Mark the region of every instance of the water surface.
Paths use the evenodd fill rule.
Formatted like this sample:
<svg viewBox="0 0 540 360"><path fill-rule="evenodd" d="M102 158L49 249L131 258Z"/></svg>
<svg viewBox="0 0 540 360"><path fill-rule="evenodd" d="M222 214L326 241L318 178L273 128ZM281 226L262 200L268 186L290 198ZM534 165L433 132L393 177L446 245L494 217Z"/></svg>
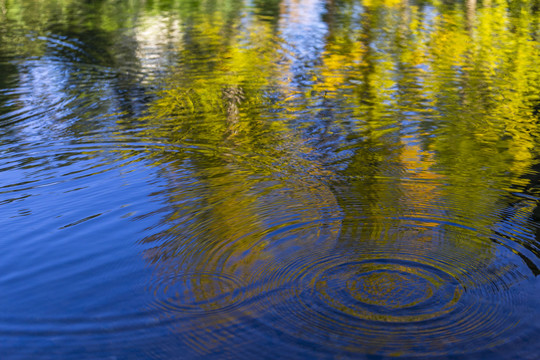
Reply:
<svg viewBox="0 0 540 360"><path fill-rule="evenodd" d="M411 359L537 359L540 352L540 209L540 146L540 4L534 0L435 1L393 0L258 0L250 1L142 0L0 0L0 351L1 359L380 359L400 357Z"/></svg>

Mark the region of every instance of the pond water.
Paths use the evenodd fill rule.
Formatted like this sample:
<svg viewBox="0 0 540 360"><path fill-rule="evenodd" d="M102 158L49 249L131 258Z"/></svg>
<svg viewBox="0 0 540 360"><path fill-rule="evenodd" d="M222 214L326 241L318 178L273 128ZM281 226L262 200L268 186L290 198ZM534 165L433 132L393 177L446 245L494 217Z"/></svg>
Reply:
<svg viewBox="0 0 540 360"><path fill-rule="evenodd" d="M0 359L381 359L393 357L433 359L539 359L540 350L540 175L540 3L536 0L245 0L0 0Z"/></svg>

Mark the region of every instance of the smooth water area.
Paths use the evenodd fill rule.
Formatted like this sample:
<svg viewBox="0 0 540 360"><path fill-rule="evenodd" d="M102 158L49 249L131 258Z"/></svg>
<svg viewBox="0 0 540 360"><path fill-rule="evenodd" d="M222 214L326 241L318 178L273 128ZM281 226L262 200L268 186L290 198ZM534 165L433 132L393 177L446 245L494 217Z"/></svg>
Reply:
<svg viewBox="0 0 540 360"><path fill-rule="evenodd" d="M0 359L529 359L540 359L540 131L540 3L536 0L245 0L0 0Z"/></svg>

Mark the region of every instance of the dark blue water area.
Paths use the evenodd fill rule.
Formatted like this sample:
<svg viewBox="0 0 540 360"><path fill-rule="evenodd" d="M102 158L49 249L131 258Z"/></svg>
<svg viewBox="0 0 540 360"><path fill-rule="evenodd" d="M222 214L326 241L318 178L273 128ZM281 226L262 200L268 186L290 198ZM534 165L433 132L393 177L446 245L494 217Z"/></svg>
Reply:
<svg viewBox="0 0 540 360"><path fill-rule="evenodd" d="M150 295L143 291L151 276L136 241L151 221L132 221L138 212L151 210L156 205L147 201L146 196L156 186L149 184L153 171L137 171L136 164L110 172L88 175L91 170L77 165L57 167L63 162L50 161L47 179L32 179L32 168L21 171L27 180L11 178L11 183L17 183L17 192L10 192L15 199L3 205L2 230L4 235L0 244L3 255L1 270L2 295L0 299L2 344L4 354L23 359L36 356L35 351L40 348L51 356L59 349L65 349L57 355L62 357L70 353L64 351L70 348L80 353L86 346L107 337L108 332L136 333L154 321L146 306ZM77 174L67 183L60 180L70 173L83 173L92 177L92 181L77 178Z"/></svg>

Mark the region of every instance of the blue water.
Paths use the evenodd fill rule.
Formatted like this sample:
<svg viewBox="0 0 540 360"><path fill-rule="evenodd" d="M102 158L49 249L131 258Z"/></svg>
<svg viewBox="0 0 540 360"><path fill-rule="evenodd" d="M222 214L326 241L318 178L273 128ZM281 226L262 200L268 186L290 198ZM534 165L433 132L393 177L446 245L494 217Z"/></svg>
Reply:
<svg viewBox="0 0 540 360"><path fill-rule="evenodd" d="M536 2L498 1L442 3L431 1L304 0L292 1L47 1L0 0L0 359L487 359L539 359L540 232L539 91L540 87L539 14Z"/></svg>

